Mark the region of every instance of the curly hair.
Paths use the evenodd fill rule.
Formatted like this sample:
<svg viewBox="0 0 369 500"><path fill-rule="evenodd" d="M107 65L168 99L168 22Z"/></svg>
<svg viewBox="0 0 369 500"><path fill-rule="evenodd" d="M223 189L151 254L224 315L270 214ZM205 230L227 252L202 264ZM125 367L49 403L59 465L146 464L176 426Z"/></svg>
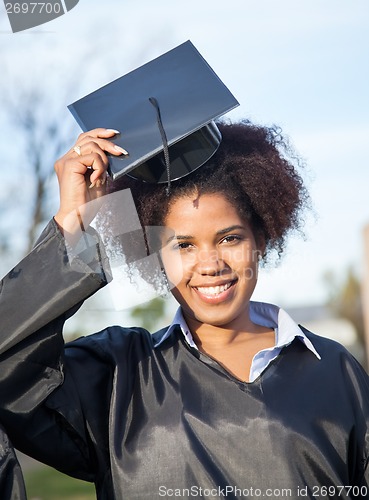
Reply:
<svg viewBox="0 0 369 500"><path fill-rule="evenodd" d="M164 226L166 217L174 201L183 196L220 193L237 209L238 213L250 223L257 239L261 237L266 247L263 259L265 263L273 252L280 258L285 247L287 236L293 231L302 231L304 209L309 207L310 199L299 171L303 167L303 163L290 145L288 140L284 138L279 127L273 126L269 127L256 125L246 120L235 123L221 121L217 125L222 135L222 141L217 151L207 163L190 174L172 183L168 196L165 184L150 184L125 176L108 183L108 193L124 189L130 189L135 202L138 215L143 228L150 226ZM127 245L122 242L123 252L127 261L133 263L144 256L142 250L135 249L134 236ZM146 281L150 281L147 268L138 270L144 276ZM151 253L158 250L150 241Z"/></svg>

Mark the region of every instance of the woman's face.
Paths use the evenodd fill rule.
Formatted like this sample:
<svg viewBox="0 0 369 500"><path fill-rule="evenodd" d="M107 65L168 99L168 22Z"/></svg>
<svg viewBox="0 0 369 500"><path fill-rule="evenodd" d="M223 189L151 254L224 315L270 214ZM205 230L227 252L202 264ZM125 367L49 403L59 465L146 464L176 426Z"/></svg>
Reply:
<svg viewBox="0 0 369 500"><path fill-rule="evenodd" d="M249 223L241 218L236 209L221 193L188 196L179 198L171 204L169 213L164 223L168 230L163 236L162 258L168 279L172 287L172 293L182 307L186 319L216 326L233 327L247 319L249 301L257 281L258 257L261 250L257 248L255 237Z"/></svg>

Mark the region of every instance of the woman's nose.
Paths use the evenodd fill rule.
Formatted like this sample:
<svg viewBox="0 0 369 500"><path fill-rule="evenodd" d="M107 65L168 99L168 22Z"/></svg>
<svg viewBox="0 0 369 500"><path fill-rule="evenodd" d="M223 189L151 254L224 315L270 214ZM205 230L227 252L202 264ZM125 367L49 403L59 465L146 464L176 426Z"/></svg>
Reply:
<svg viewBox="0 0 369 500"><path fill-rule="evenodd" d="M225 268L225 264L220 255L218 251L214 249L202 249L197 253L196 260L196 269L199 274L206 275L215 275L220 273Z"/></svg>

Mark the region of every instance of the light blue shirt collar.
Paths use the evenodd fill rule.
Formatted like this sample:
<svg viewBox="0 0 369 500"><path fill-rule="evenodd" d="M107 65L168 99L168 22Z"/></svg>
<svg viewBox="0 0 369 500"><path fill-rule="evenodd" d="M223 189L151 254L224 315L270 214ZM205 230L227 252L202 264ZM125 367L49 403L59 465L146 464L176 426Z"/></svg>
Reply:
<svg viewBox="0 0 369 500"><path fill-rule="evenodd" d="M259 351L253 358L250 371L250 382L254 381L279 354L284 346L288 346L295 338L299 339L318 359L322 359L310 340L290 316L282 309L277 306L266 303L250 301L250 319L256 324L274 329L276 340L275 346ZM154 347L158 346L171 335L176 325L179 325L187 343L191 347L197 349L197 348L187 324L183 316L181 308L178 308L171 324L158 341Z"/></svg>

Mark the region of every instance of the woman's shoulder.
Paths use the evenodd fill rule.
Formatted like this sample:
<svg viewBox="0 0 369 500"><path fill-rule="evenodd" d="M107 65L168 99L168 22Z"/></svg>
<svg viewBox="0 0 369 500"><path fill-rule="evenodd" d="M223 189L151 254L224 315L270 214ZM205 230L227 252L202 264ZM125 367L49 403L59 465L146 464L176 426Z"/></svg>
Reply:
<svg viewBox="0 0 369 500"><path fill-rule="evenodd" d="M348 349L342 344L336 340L318 334L309 330L300 324L299 327L312 343L316 349L321 355L334 357L342 355L346 355L351 358L355 359Z"/></svg>
<svg viewBox="0 0 369 500"><path fill-rule="evenodd" d="M348 349L343 345L335 340L314 333L299 325L306 336L312 343L321 358L321 365L324 370L328 369L332 372L344 375L344 378L358 378L364 383L369 395L369 376L362 365Z"/></svg>
<svg viewBox="0 0 369 500"><path fill-rule="evenodd" d="M96 333L81 337L66 344L65 351L67 356L73 356L82 351L96 357L113 360L121 357L128 353L132 356L136 353L139 354L147 354L153 350L154 346L152 335L148 330L140 327L123 327L118 325L114 325L106 328Z"/></svg>

